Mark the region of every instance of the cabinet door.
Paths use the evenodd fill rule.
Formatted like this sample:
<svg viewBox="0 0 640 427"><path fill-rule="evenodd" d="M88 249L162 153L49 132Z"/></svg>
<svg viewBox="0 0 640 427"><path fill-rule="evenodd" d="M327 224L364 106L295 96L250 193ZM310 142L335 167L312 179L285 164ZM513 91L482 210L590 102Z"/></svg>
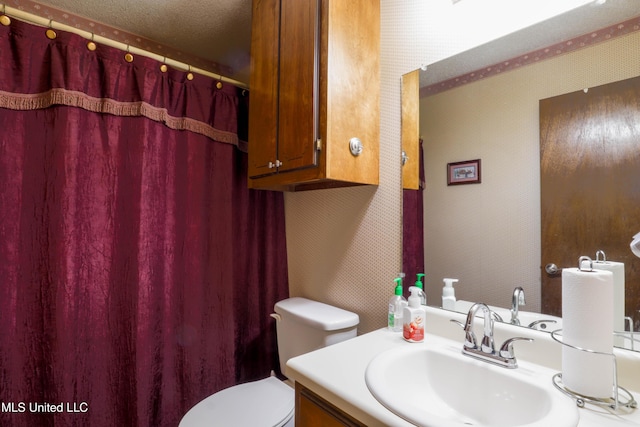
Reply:
<svg viewBox="0 0 640 427"><path fill-rule="evenodd" d="M419 70L415 70L402 76L401 123L401 133L403 154L407 156L402 168L403 189L419 190L420 167L419 122Z"/></svg>
<svg viewBox="0 0 640 427"><path fill-rule="evenodd" d="M278 139L277 148L280 172L312 167L318 163L315 142L318 137L318 98L317 94L318 82L318 61L319 25L320 19L319 4L320 0L281 0L279 70L280 74L279 87L279 98Z"/></svg>
<svg viewBox="0 0 640 427"><path fill-rule="evenodd" d="M366 426L349 415L298 383L296 383L295 390L296 401L295 402L295 423L296 427L364 427Z"/></svg>
<svg viewBox="0 0 640 427"><path fill-rule="evenodd" d="M280 7L280 0L253 1L252 14L251 67L252 65L250 84L251 93L249 107L249 177L254 177L268 175L276 172L275 168L269 166L276 163L278 104L278 66Z"/></svg>

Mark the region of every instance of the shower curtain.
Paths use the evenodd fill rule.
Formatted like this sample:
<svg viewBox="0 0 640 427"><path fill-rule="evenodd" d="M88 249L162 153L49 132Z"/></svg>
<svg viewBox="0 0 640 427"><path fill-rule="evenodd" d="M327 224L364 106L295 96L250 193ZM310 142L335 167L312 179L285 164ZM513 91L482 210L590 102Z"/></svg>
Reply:
<svg viewBox="0 0 640 427"><path fill-rule="evenodd" d="M403 271L406 276L404 289L407 296L409 295L408 291L408 287L412 286L416 280L416 273L425 273L424 246L424 218L423 191L425 187L425 179L423 153L423 139L419 140L419 189L415 190L403 189Z"/></svg>
<svg viewBox="0 0 640 427"><path fill-rule="evenodd" d="M123 52L102 45L92 52L81 37L59 31L54 41L45 37L45 29L13 20L10 26L0 26L0 342L0 426L175 426L189 408L209 394L240 382L266 377L277 365L274 323L269 316L275 302L288 296L283 195L246 189L246 154L239 149L246 138L247 92L196 74L191 81L182 70L161 71L159 62L140 57L125 62Z"/></svg>

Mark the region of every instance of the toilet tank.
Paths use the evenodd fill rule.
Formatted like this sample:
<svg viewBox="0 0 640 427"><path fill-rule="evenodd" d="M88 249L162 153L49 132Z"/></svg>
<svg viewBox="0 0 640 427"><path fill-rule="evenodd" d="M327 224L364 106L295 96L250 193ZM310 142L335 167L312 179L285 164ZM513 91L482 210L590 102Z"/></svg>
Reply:
<svg viewBox="0 0 640 427"><path fill-rule="evenodd" d="M274 308L276 321L277 341L281 370L284 374L286 363L290 358L355 337L357 334L358 314L322 303L299 297L293 297L276 303Z"/></svg>

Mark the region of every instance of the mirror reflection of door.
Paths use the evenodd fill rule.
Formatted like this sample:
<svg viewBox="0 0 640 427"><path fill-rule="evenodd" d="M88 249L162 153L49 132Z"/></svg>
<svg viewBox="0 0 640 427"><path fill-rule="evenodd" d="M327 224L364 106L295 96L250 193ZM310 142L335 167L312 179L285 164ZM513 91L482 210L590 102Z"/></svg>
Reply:
<svg viewBox="0 0 640 427"><path fill-rule="evenodd" d="M635 320L634 330L638 330L640 322L640 261L628 248L633 236L640 231L640 77L637 77L540 101L541 211L542 312L561 316L561 274L547 274L545 265L554 264L559 268L577 267L579 257L585 255L595 258L596 250L604 250L608 260L625 263L626 314Z"/></svg>

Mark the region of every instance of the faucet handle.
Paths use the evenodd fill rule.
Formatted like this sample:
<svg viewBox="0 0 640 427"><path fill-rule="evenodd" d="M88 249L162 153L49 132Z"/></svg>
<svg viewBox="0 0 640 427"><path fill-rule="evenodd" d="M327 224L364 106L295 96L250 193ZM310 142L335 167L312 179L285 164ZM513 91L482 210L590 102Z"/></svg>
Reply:
<svg viewBox="0 0 640 427"><path fill-rule="evenodd" d="M463 329L465 328L465 325L461 322L455 319L450 319L450 322L454 323L458 325Z"/></svg>
<svg viewBox="0 0 640 427"><path fill-rule="evenodd" d="M450 322L458 324L464 331L465 329L465 341L464 346L468 348L476 348L477 346L477 341L474 332L466 329L465 324L455 319L450 319Z"/></svg>
<svg viewBox="0 0 640 427"><path fill-rule="evenodd" d="M513 359L515 362L515 355L513 349L513 342L520 340L532 342L535 340L531 338L518 337L514 337L505 341L502 345L499 352L500 356L506 359Z"/></svg>
<svg viewBox="0 0 640 427"><path fill-rule="evenodd" d="M491 311L491 317L496 321L500 322L504 322L503 318L496 312L495 311Z"/></svg>
<svg viewBox="0 0 640 427"><path fill-rule="evenodd" d="M552 319L541 319L532 322L526 327L533 329L543 330L547 328L547 324L550 324L557 323L557 321Z"/></svg>

